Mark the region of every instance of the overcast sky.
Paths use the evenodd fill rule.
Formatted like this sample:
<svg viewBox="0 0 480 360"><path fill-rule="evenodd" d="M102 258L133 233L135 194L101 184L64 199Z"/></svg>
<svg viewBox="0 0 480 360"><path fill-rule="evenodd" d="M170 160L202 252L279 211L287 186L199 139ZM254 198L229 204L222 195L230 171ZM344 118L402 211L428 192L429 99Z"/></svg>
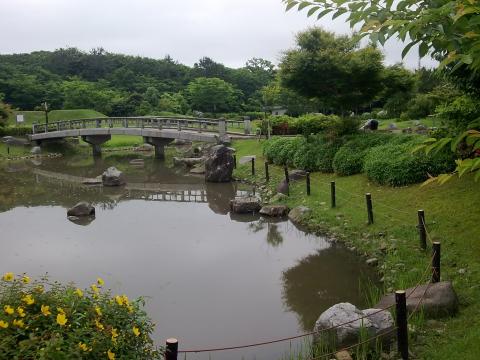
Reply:
<svg viewBox="0 0 480 360"><path fill-rule="evenodd" d="M0 26L0 54L31 52L37 50L52 50L62 47L76 47L86 51L100 46L111 52L162 58L168 54L181 63L192 65L201 57L207 56L230 67L241 67L251 57L261 57L277 63L283 51L294 46L294 34L316 24L336 33L349 33L350 29L343 19L315 21L306 17L306 12L285 11L281 0L71 0L0 0L1 21ZM387 65L401 61L401 45L392 41L384 50ZM418 66L417 50L413 50L403 63L413 69ZM428 59L422 59L422 65L429 66L432 62Z"/></svg>

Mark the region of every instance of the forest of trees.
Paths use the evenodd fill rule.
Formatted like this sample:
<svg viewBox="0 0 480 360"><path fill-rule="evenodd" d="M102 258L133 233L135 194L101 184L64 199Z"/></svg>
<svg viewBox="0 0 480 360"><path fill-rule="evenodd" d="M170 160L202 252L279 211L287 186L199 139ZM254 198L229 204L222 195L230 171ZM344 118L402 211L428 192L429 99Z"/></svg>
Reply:
<svg viewBox="0 0 480 360"><path fill-rule="evenodd" d="M110 53L101 48L86 52L73 48L33 52L29 54L0 55L0 100L15 109L34 110L47 100L50 109L93 109L110 116L185 114L194 115L198 112L214 117L225 114L260 116L262 112L276 106L285 107L292 116L315 112L340 114L383 113L390 117L420 118L431 114L446 98L445 94L456 94L456 90L449 82L427 69L407 70L401 64L385 66L382 52L372 45L360 49L350 37L336 35L318 28L313 28L297 34L295 47L285 52L277 69L269 60L258 58L249 59L242 68L230 68L207 57L203 57L191 67L178 63L168 56L161 60Z"/></svg>

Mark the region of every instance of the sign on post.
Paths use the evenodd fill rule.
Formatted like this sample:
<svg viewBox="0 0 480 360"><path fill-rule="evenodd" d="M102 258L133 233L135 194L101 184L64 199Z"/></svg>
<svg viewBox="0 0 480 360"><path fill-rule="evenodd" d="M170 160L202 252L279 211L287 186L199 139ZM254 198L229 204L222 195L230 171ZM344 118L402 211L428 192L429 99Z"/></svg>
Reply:
<svg viewBox="0 0 480 360"><path fill-rule="evenodd" d="M17 125L20 124L24 123L24 115L22 114L17 114L16 117L16 123Z"/></svg>

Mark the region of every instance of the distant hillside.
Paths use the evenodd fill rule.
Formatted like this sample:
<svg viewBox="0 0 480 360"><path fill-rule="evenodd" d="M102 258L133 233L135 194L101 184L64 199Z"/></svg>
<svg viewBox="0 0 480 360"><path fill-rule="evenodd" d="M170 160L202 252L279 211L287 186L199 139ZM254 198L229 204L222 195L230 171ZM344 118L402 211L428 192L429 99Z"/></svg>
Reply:
<svg viewBox="0 0 480 360"><path fill-rule="evenodd" d="M105 117L105 115L97 111L89 109L77 109L73 110L54 110L48 113L49 121L56 121L76 119L93 118L101 117ZM24 114L24 125L30 125L34 123L45 123L45 113L41 111L15 111L13 115L9 119L8 123L11 125L15 125L15 120L16 114Z"/></svg>

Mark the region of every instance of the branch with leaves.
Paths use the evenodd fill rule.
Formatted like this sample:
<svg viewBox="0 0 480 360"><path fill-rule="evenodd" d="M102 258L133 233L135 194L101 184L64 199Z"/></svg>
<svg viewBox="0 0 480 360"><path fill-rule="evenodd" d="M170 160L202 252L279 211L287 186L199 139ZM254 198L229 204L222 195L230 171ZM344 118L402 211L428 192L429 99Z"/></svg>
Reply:
<svg viewBox="0 0 480 360"><path fill-rule="evenodd" d="M309 1L283 0L286 5L287 11L296 7L299 11L308 9L307 17L316 15L319 20L329 14L334 19L344 14L348 15L347 20L352 28L359 28L359 38L368 36L372 42L377 42L383 45L388 39L395 37L407 43L402 52L403 58L413 46L419 45L419 55L423 57L429 54L434 58L441 61L440 67L449 66L453 71L462 66L466 66L473 72L480 70L480 16L480 7L477 0L464 0L450 1L446 0L430 1L404 0L397 1L389 0L376 0L372 1L362 0L313 0Z"/></svg>
<svg viewBox="0 0 480 360"><path fill-rule="evenodd" d="M431 177L422 185L425 185L437 181L441 184L443 184L457 175L460 177L469 173L475 173L474 178L477 182L480 178L480 131L474 130L468 130L455 138L449 137L439 139L433 138L428 138L421 144L414 149L413 152L423 151L427 154L432 153L436 153L440 151L448 145L450 145L451 152L458 152L459 148L463 145L463 158L456 160L457 167L452 173L446 174L442 174L437 177Z"/></svg>

